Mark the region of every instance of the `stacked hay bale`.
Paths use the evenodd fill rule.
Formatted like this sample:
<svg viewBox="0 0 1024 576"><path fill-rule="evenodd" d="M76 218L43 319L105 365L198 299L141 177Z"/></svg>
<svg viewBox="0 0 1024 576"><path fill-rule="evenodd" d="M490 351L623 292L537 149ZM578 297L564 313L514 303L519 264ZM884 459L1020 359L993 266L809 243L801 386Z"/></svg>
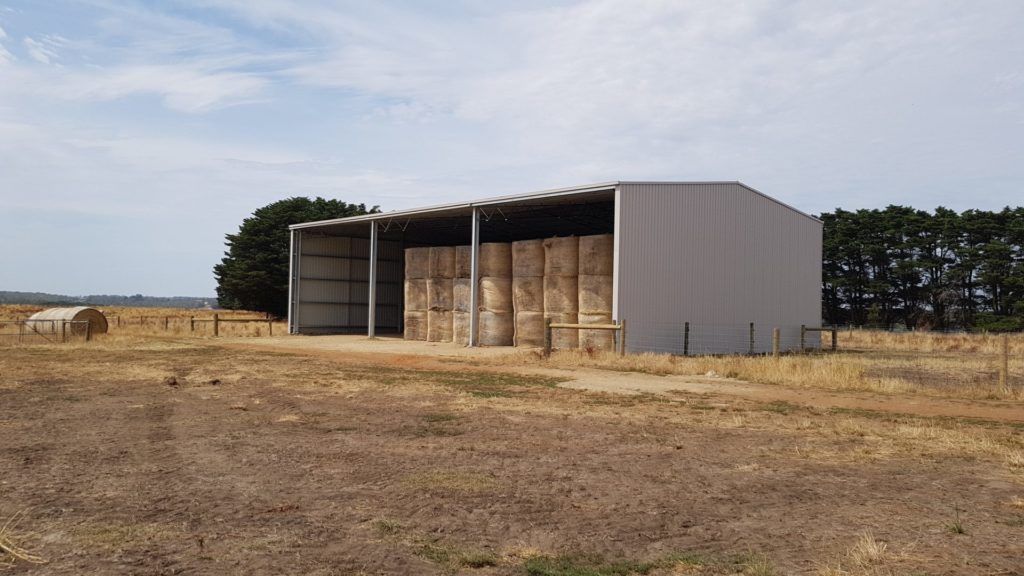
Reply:
<svg viewBox="0 0 1024 576"><path fill-rule="evenodd" d="M430 247L429 252L429 260L427 286L427 299L428 303L427 322L427 341L434 342L451 342L453 338L453 319L455 260L455 247Z"/></svg>
<svg viewBox="0 0 1024 576"><path fill-rule="evenodd" d="M455 278L453 282L453 341L458 344L469 345L470 314L471 296L471 246L456 246L455 251Z"/></svg>
<svg viewBox="0 0 1024 576"><path fill-rule="evenodd" d="M429 248L407 248L405 253L404 310L404 338L408 340L426 340L428 329L428 298L427 279L429 275Z"/></svg>
<svg viewBox="0 0 1024 576"><path fill-rule="evenodd" d="M612 303L613 235L602 235L584 236L579 238L578 317L579 324L612 324ZM614 348L614 333L607 330L579 330L579 347L610 350Z"/></svg>
<svg viewBox="0 0 1024 576"><path fill-rule="evenodd" d="M512 262L512 279L514 326L514 345L518 347L543 347L545 325L544 320L544 286L545 252L542 239L513 242L511 246Z"/></svg>
<svg viewBox="0 0 1024 576"><path fill-rule="evenodd" d="M479 343L484 346L509 346L513 344L514 329L512 295L512 266L511 243L484 243L480 245L479 264L480 273L479 296Z"/></svg>
<svg viewBox="0 0 1024 576"><path fill-rule="evenodd" d="M564 237L562 238L548 238L543 241L544 251L543 305L545 319L555 323L576 323L578 319L579 295L578 286L579 264L579 237ZM552 331L552 347L559 349L577 348L579 344L579 336L576 330L563 329Z"/></svg>

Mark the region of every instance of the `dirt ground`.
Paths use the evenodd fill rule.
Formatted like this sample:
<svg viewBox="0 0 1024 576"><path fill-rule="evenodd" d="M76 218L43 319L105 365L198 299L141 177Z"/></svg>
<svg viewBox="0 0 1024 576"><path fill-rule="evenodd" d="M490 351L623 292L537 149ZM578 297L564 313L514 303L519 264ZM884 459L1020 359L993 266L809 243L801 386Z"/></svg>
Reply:
<svg viewBox="0 0 1024 576"><path fill-rule="evenodd" d="M324 340L199 341L155 338L109 345L15 347L0 349L0 526L17 513L21 518L0 537L48 560L44 565L15 560L7 569L12 574L529 574L542 575L713 574L1024 574L1024 427L1018 423L1019 405L954 402L955 409L977 407L998 410L985 420L907 415L828 402L839 396L773 387L786 398L740 392L745 383L607 372L500 369L474 357L400 353L367 346L337 351ZM910 407L921 398L848 396ZM578 384L602 379L604 388Z"/></svg>

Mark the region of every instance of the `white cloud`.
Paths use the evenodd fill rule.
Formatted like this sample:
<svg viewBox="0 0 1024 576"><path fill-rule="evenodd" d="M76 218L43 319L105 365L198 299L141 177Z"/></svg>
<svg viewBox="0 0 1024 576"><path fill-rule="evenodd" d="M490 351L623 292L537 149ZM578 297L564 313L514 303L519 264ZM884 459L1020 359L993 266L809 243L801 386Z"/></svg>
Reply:
<svg viewBox="0 0 1024 576"><path fill-rule="evenodd" d="M37 62L44 64L50 64L58 58L58 49L62 47L65 43L64 39L53 36L49 36L36 40L30 37L24 37L23 42L30 57Z"/></svg>

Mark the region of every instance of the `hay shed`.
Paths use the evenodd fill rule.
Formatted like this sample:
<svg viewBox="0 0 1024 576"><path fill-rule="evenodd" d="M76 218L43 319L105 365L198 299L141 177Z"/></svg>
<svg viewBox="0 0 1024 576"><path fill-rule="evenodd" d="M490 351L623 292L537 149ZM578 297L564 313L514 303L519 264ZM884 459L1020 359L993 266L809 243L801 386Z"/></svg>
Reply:
<svg viewBox="0 0 1024 576"><path fill-rule="evenodd" d="M54 333L64 330L73 334L83 334L87 331L84 322L88 322L89 334L107 333L108 327L107 320L103 313L94 308L81 306L79 307L51 308L35 313L27 320L35 325L37 330Z"/></svg>
<svg viewBox="0 0 1024 576"><path fill-rule="evenodd" d="M765 353L773 348L773 331L778 329L780 350L798 350L818 346L805 338L804 328L821 326L822 221L737 181L671 182L615 181L292 225L288 301L290 334L358 333L404 333L407 339L429 340L432 311L438 339L476 345L537 345L542 342L544 321L588 324L629 323L624 337L629 351L681 354ZM607 347L611 334L563 331L552 334L555 347ZM460 299L456 304L453 277L458 280ZM430 301L431 288L445 299ZM501 334L501 338L481 338L490 331ZM437 256L432 274L430 252Z"/></svg>

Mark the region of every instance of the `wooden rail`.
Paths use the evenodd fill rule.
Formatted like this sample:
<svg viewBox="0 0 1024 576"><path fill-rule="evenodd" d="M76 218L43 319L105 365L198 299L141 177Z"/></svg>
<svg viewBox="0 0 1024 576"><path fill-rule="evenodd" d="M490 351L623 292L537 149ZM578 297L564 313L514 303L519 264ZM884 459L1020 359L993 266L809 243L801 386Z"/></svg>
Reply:
<svg viewBox="0 0 1024 576"><path fill-rule="evenodd" d="M807 332L831 332L831 349L834 353L837 349L837 328L834 324L830 327L809 327L801 324L800 347L801 352L805 351L806 347L805 345L806 335Z"/></svg>
<svg viewBox="0 0 1024 576"><path fill-rule="evenodd" d="M621 320L619 324L583 324L561 323L552 323L549 319L545 319L544 349L544 357L549 357L552 349L552 329L559 329L590 330L604 330L619 331L619 355L625 355L626 349L625 337L626 335L626 324L625 320Z"/></svg>

